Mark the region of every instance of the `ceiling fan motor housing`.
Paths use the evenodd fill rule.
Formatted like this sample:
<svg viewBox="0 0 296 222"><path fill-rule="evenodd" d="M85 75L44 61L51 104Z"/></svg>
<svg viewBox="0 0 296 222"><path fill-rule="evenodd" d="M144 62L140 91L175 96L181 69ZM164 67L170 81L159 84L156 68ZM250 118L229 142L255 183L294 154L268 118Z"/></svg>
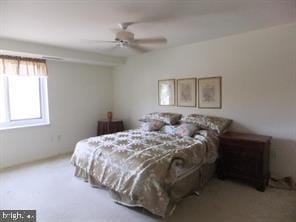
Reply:
<svg viewBox="0 0 296 222"><path fill-rule="evenodd" d="M134 34L128 31L122 30L124 31L121 31L117 32L115 39L115 40L120 42L124 44L128 44L130 42L134 40Z"/></svg>

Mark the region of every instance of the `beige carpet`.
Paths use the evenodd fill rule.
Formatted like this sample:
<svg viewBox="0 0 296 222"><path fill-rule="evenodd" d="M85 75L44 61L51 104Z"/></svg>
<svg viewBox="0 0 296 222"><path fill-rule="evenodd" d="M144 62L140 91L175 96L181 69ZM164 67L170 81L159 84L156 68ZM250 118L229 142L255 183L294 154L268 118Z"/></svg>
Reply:
<svg viewBox="0 0 296 222"><path fill-rule="evenodd" d="M23 166L7 170L0 172L0 209L37 209L37 222L122 222L160 221L161 220L141 211L115 204L109 197L108 193L103 190L93 188L88 184L78 179L73 176L73 168L69 163L69 156L62 156L62 157ZM167 219L167 221L222 222L296 222L296 192L269 188L263 193L256 190L249 186L229 181L221 181L217 179L212 179L200 196L191 196L185 199L178 205L173 215Z"/></svg>

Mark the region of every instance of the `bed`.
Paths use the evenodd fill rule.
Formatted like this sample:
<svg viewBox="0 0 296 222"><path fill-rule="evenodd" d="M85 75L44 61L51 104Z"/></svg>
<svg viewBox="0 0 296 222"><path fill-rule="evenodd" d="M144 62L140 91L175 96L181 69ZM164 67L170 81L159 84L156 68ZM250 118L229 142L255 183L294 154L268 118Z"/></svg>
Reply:
<svg viewBox="0 0 296 222"><path fill-rule="evenodd" d="M75 166L75 175L87 181L93 186L107 189L110 193L114 201L127 206L141 207L158 216L164 217L172 213L177 203L192 192L201 190L215 172L215 162L218 156L218 142L216 137L208 136L205 134L197 134L193 137L171 135L161 131L145 131L141 129L136 129L107 135L88 138L77 143L75 150L71 159L71 163Z"/></svg>

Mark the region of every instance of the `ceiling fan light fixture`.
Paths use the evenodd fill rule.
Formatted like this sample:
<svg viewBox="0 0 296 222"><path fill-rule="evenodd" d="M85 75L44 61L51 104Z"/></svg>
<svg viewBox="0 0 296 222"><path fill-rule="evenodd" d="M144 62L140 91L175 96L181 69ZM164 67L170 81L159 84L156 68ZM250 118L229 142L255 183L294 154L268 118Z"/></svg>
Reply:
<svg viewBox="0 0 296 222"><path fill-rule="evenodd" d="M120 31L116 33L115 39L116 41L125 42L130 42L134 40L134 34L128 31Z"/></svg>

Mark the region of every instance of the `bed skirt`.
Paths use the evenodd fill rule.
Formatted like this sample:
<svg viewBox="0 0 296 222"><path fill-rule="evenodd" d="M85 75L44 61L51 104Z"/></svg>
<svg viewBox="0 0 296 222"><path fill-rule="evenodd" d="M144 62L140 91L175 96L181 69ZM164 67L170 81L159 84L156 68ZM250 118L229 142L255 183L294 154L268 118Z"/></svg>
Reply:
<svg viewBox="0 0 296 222"><path fill-rule="evenodd" d="M178 180L167 190L170 198L170 203L167 209L166 217L172 214L176 206L176 204L186 197L186 196L201 192L204 187L213 176L216 170L216 163L206 164L202 165L199 169L195 170L183 178ZM113 200L118 203L130 207L144 207L137 204L126 195L117 192L109 189L106 187L102 186L95 181L92 176L87 173L87 171L77 166L75 168L75 176L80 178L84 180L85 182L89 182L93 187L100 188L108 190Z"/></svg>

